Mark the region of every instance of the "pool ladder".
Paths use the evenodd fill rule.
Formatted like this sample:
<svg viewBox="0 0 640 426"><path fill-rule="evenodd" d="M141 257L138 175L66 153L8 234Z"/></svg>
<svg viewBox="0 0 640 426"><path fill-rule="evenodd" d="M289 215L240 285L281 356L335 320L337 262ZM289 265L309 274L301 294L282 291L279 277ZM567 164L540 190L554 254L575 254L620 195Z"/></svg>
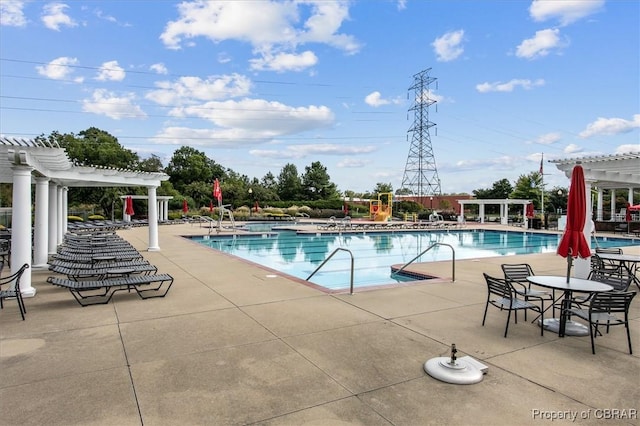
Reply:
<svg viewBox="0 0 640 426"><path fill-rule="evenodd" d="M353 254L350 250L343 248L338 247L311 273L306 279L307 281L311 279L334 255L339 251L344 251L349 253L351 259L350 272L350 294L353 295L354 293L354 259Z"/></svg>
<svg viewBox="0 0 640 426"><path fill-rule="evenodd" d="M455 282L455 250L453 246L449 244L436 242L424 250L410 261L406 263L398 270L393 272L391 276L399 274L408 266L419 258L424 254L429 251L433 248L437 246L447 246L451 248L452 252L452 282Z"/></svg>

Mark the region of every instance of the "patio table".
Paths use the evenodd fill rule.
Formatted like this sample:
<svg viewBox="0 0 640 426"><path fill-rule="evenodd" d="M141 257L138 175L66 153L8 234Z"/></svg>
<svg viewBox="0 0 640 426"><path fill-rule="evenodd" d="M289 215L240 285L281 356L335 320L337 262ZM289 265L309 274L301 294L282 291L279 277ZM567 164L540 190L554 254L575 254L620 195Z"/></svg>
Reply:
<svg viewBox="0 0 640 426"><path fill-rule="evenodd" d="M565 334L572 335L589 335L589 331L587 327L579 323L571 321L567 322L567 311L570 307L573 292L591 293L612 291L613 287L607 284L601 282L585 279L570 277L568 281L566 276L552 276L536 275L527 277L528 281L536 285L547 288L563 291L561 306L561 314L559 319L553 318L545 320L540 326L558 333L559 337L564 337Z"/></svg>
<svg viewBox="0 0 640 426"><path fill-rule="evenodd" d="M640 261L640 256L627 254L605 253L597 253L598 257L602 259L616 262L628 272L631 276L634 282L640 290L640 280L637 275L638 268L637 266Z"/></svg>

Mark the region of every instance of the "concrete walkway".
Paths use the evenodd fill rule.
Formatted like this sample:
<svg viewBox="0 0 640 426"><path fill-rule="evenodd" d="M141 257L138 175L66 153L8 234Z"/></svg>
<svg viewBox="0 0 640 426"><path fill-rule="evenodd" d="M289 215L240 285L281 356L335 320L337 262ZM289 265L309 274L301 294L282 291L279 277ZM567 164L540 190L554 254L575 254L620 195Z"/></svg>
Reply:
<svg viewBox="0 0 640 426"><path fill-rule="evenodd" d="M552 415L560 425L575 422L601 425L609 415L608 424L639 424L640 396L640 298L635 299L631 309L634 355L628 355L625 330L618 326L596 340L596 355L591 354L589 337L560 338L548 331L542 338L537 327L523 319L510 325L508 338L503 338L506 314L490 306L485 327L480 326L487 296L482 271L500 277L500 264L527 261L538 274L564 274L567 260L554 254L489 258L457 262L456 281L450 283L451 265L448 261L429 265L428 272L444 279L346 294L328 294L287 277L198 245L179 236L189 234L206 234L208 230L191 225L160 226L160 252L143 252L145 258L176 279L167 297L141 301L134 293L118 292L109 304L81 308L67 291L45 283L49 271L34 271L32 282L37 289L37 297L26 299L27 321L21 321L16 302L8 301L0 313L0 425L444 425L512 425L549 423ZM459 356L470 355L490 367L482 382L472 385L452 385L435 380L423 371L424 362L434 357L448 356L452 342L456 344ZM146 250L148 229L135 228L118 232L140 250ZM640 254L640 246L625 247L625 253Z"/></svg>

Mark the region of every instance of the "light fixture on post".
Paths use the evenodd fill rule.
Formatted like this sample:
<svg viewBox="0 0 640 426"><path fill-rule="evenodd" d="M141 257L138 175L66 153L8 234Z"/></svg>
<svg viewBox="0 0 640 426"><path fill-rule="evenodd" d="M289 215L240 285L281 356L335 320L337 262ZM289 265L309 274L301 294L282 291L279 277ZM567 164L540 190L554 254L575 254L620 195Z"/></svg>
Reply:
<svg viewBox="0 0 640 426"><path fill-rule="evenodd" d="M250 201L250 207L249 216L251 217L252 208L253 200L253 192L252 188L249 188L248 190Z"/></svg>

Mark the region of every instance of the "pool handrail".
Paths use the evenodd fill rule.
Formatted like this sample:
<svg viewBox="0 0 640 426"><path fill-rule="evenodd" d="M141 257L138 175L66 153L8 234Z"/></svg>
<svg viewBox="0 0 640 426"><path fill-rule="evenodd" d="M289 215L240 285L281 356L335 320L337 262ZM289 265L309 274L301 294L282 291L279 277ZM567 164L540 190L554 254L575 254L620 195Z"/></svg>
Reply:
<svg viewBox="0 0 640 426"><path fill-rule="evenodd" d="M344 248L338 247L305 279L308 281L339 251L344 251L348 252L351 258L350 279L350 294L353 295L354 293L354 258L353 253L349 250Z"/></svg>
<svg viewBox="0 0 640 426"><path fill-rule="evenodd" d="M452 282L455 282L455 250L453 246L449 244L445 243L436 242L428 247L415 257L401 267L397 271L392 272L392 276L400 273L408 266L434 247L441 245L450 247L452 251Z"/></svg>

